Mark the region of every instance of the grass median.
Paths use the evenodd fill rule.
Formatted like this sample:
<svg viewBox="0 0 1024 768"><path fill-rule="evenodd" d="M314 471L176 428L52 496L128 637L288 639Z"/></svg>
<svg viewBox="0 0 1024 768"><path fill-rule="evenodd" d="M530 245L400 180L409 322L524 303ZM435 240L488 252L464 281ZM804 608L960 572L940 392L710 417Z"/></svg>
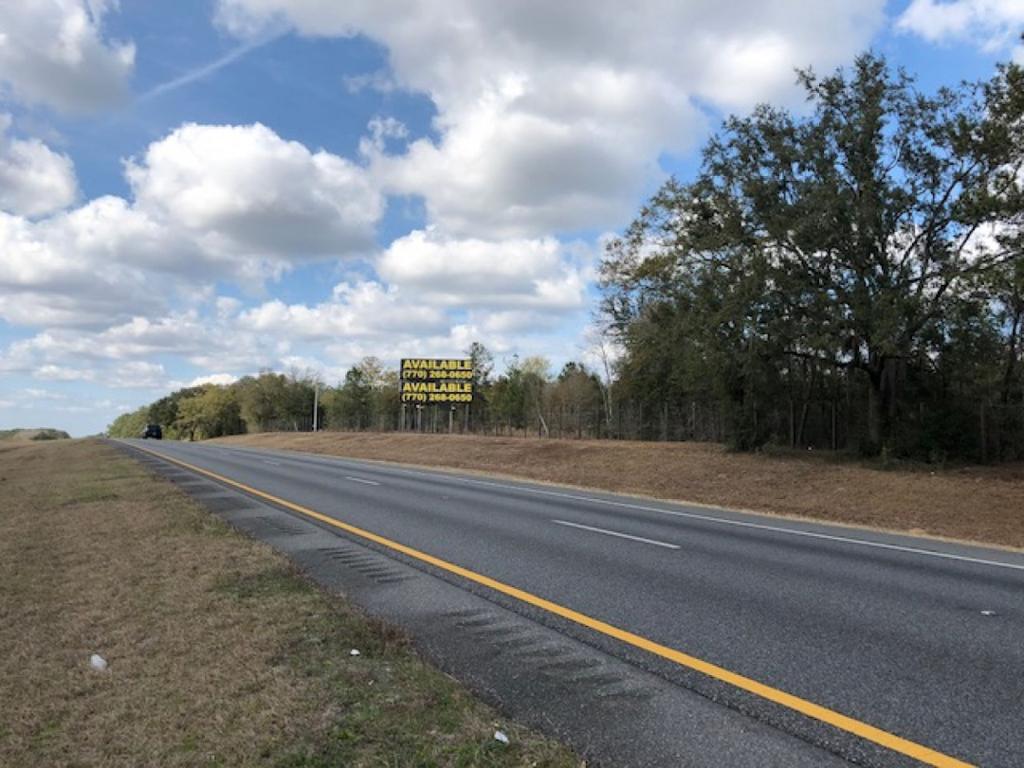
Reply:
<svg viewBox="0 0 1024 768"><path fill-rule="evenodd" d="M0 643L6 659L0 670L0 766L251 766L580 766L581 762L560 744L508 722L453 681L418 658L403 636L307 582L271 549L232 531L178 490L109 445L89 440L0 446ZM89 665L94 652L108 661L107 670L97 671ZM494 739L498 729L510 736L508 746Z"/></svg>

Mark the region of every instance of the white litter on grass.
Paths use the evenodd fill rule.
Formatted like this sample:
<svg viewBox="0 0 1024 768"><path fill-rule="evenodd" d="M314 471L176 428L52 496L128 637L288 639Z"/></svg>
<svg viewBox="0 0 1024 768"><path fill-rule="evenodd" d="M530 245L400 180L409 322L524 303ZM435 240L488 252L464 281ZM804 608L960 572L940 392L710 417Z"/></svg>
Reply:
<svg viewBox="0 0 1024 768"><path fill-rule="evenodd" d="M355 657L361 655L359 650L355 649L351 649L350 652L350 656Z"/></svg>
<svg viewBox="0 0 1024 768"><path fill-rule="evenodd" d="M105 671L108 666L108 662L103 657L98 654L92 654L90 658L90 664L93 669L99 671Z"/></svg>
<svg viewBox="0 0 1024 768"><path fill-rule="evenodd" d="M504 732L500 730L496 730L494 734L494 739L499 742L503 744L509 744L509 738Z"/></svg>

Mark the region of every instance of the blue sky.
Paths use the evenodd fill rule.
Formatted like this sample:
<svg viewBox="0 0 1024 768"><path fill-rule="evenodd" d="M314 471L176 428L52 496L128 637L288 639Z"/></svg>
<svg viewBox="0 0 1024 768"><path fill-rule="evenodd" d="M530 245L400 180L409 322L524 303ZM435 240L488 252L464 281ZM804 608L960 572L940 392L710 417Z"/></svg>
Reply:
<svg viewBox="0 0 1024 768"><path fill-rule="evenodd" d="M0 427L55 425L78 435L98 432L120 413L193 381L229 381L262 368L311 370L331 384L366 354L393 364L404 354L460 354L475 339L489 345L498 359L543 354L556 368L569 359L593 360L594 276L603 238L622 229L642 202L668 175L692 176L701 143L722 117L764 101L801 108L792 69L807 66L828 72L869 47L916 74L923 89L990 76L996 62L1022 56L1017 40L1024 18L1020 0L824 0L811 6L798 0L736 0L717 4L640 1L625 18L618 2L427 3L314 0L186 0L170 3L53 0L31 4L0 0L0 169Z"/></svg>

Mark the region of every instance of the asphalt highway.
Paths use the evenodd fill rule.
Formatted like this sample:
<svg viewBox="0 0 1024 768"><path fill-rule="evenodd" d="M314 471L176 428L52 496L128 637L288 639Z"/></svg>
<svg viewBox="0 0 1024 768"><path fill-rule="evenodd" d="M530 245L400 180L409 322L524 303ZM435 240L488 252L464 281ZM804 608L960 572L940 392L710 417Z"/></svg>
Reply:
<svg viewBox="0 0 1024 768"><path fill-rule="evenodd" d="M296 517L308 510L351 527L342 533L357 540L368 531L378 546L523 615L762 724L794 736L801 742L859 765L1024 765L1024 554L899 535L499 479L295 453L162 441L125 441L262 493L262 500L289 502Z"/></svg>

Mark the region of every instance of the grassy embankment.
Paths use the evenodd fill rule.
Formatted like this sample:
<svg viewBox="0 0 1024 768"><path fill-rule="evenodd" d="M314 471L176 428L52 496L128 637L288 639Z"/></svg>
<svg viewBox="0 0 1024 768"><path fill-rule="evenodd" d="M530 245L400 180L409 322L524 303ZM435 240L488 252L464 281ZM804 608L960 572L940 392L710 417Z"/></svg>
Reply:
<svg viewBox="0 0 1024 768"><path fill-rule="evenodd" d="M305 581L268 547L233 532L175 488L108 445L90 440L7 444L0 447L0 639L5 661L0 668L0 765L21 766L409 766L570 766L580 764L565 748L507 722L448 677L422 663L402 637ZM89 667L92 652L107 658L110 667L101 673ZM512 743L506 747L492 738L496 727L507 731Z"/></svg>
<svg viewBox="0 0 1024 768"><path fill-rule="evenodd" d="M763 455L727 453L721 446L705 444L506 438L447 435L320 433L272 433L236 436L220 440L230 444L287 449L508 475L527 479L829 521L1024 548L1024 463L989 467L965 467L940 471L924 466L899 469L884 469L838 460L828 455Z"/></svg>
<svg viewBox="0 0 1024 768"><path fill-rule="evenodd" d="M0 430L0 441L10 440L25 441L36 441L66 439L70 439L70 435L66 431L49 428L16 428L14 429Z"/></svg>

